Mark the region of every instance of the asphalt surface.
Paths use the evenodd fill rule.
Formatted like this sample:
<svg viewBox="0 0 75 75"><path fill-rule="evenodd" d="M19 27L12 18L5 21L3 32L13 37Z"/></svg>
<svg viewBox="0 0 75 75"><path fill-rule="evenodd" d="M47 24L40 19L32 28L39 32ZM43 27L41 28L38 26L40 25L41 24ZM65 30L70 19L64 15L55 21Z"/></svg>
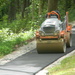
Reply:
<svg viewBox="0 0 75 75"><path fill-rule="evenodd" d="M75 34L72 35L73 44L72 48L67 48L67 52L65 53L58 53L44 54L38 54L36 50L36 49L31 51L31 52L28 53L19 57L16 59L2 66L0 66L0 75L35 75L35 73L36 73L42 69L50 64L55 61L59 58L67 54L75 49Z"/></svg>

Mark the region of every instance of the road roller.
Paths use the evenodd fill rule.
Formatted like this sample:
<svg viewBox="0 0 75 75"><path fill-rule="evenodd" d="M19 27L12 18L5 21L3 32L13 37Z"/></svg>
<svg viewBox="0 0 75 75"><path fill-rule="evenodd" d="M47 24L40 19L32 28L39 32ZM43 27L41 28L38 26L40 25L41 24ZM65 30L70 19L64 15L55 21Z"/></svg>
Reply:
<svg viewBox="0 0 75 75"><path fill-rule="evenodd" d="M66 14L64 18L64 21L61 21L60 13L57 11L52 11L48 13L47 13L45 21L41 24L40 28L36 31L36 48L38 53L62 53L66 52L66 48L68 47L72 47L72 38L70 37L72 37L71 33L72 35L71 29L72 31L72 25L69 24L68 19L68 12L66 12Z"/></svg>

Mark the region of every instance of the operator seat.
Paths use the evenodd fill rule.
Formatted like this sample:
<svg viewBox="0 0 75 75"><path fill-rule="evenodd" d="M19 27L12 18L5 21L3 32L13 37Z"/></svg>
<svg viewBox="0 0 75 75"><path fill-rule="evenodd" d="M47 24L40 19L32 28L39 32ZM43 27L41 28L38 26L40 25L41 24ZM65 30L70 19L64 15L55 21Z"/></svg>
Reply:
<svg viewBox="0 0 75 75"><path fill-rule="evenodd" d="M47 12L46 18L58 18L60 21L60 16L59 11L55 10L56 11L52 11L48 13Z"/></svg>

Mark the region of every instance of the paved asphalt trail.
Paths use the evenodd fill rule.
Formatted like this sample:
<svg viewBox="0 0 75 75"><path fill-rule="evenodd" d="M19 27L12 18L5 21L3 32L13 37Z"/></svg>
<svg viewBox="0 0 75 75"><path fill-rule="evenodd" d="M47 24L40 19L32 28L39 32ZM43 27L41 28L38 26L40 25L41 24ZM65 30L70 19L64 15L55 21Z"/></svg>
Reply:
<svg viewBox="0 0 75 75"><path fill-rule="evenodd" d="M67 52L65 53L58 53L44 54L38 54L36 50L36 49L24 55L23 55L16 59L10 62L3 66L0 66L0 75L33 75L37 72L42 69L46 66L47 66L62 56L70 52L75 49L75 35L74 33L72 37L73 41L73 47L71 48L67 48Z"/></svg>

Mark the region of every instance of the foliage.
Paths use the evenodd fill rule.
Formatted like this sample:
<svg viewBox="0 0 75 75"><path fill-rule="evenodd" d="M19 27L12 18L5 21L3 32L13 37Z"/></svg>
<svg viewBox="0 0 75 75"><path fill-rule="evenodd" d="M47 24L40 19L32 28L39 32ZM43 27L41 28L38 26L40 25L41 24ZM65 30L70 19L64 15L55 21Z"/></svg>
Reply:
<svg viewBox="0 0 75 75"><path fill-rule="evenodd" d="M16 20L14 20L11 22L9 22L8 18L9 14L8 16L9 12L8 14L9 10L8 10L10 2L9 0L5 0L4 2L4 0L0 0L0 13L1 17L0 18L1 18L0 25L0 29L5 28L10 28L13 32L18 33L21 31L26 30L30 30L32 27L34 29L39 27L44 20L45 18L46 12L47 14L47 10L48 6L47 8L48 2L49 1L45 1L44 3L44 0L40 1L38 0L34 0L33 2L29 0L30 2L29 6L25 7L24 13L24 17L23 19L21 14L23 13L21 11L23 7L22 8L23 4L23 0L16 0L19 1L19 5L18 3L19 7L19 9L20 9L18 14L18 8L15 8L17 9L16 12L17 10L16 15ZM60 11L60 15L63 17L64 17L66 10L66 0L61 1L63 0L58 0L58 10ZM67 9L70 13L68 14L70 14L69 18L70 16L70 21L73 21L74 20L74 16L75 8L74 10L75 7L73 1L74 0L72 0L70 4L70 0L69 0L68 4ZM40 6L40 2L44 4L41 4L41 6ZM17 4L16 2L16 6L18 7ZM41 12L41 14L38 13ZM39 10L40 9L42 10Z"/></svg>
<svg viewBox="0 0 75 75"><path fill-rule="evenodd" d="M65 14L68 11L69 12L69 21L74 21L75 20L74 13L75 13L75 5L74 5L74 2L73 2L74 0L64 0L62 1L62 0L60 0L58 1L58 9L60 11L61 19L63 19L65 15ZM67 1L68 1L68 2ZM67 2L67 3L66 2Z"/></svg>
<svg viewBox="0 0 75 75"><path fill-rule="evenodd" d="M14 50L15 46L21 43L27 44L25 43L27 43L26 40L28 40L34 37L34 31L32 31L32 28L30 31L26 31L18 33L19 34L13 33L10 29L6 28L8 29L4 29L0 30L0 42L1 40L0 45L0 55L5 55L9 53L10 53L15 50L15 48Z"/></svg>
<svg viewBox="0 0 75 75"><path fill-rule="evenodd" d="M2 18L6 13L7 15L9 3L9 0L0 0L0 20L4 20Z"/></svg>
<svg viewBox="0 0 75 75"><path fill-rule="evenodd" d="M75 8L70 8L69 11L69 20L70 22L75 20Z"/></svg>
<svg viewBox="0 0 75 75"><path fill-rule="evenodd" d="M65 0L61 1L63 0L60 0L58 3L58 10L60 11L60 15L64 17L65 13L65 7L64 9L65 5Z"/></svg>

